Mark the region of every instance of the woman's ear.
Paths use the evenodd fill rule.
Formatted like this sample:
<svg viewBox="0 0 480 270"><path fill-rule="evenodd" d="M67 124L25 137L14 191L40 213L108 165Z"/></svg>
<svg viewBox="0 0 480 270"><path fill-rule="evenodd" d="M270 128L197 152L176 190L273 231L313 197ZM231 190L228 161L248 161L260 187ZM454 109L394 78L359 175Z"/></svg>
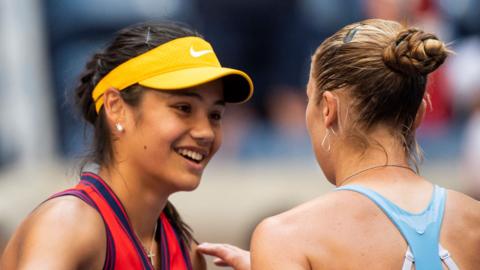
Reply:
<svg viewBox="0 0 480 270"><path fill-rule="evenodd" d="M337 97L330 91L326 91L322 93L322 100L324 104L323 108L322 109L322 114L324 121L324 123L326 128L331 128L336 122L337 121L338 103Z"/></svg>
<svg viewBox="0 0 480 270"><path fill-rule="evenodd" d="M119 91L114 88L108 88L104 93L104 102L103 106L104 106L105 113L108 123L112 126L119 123L124 124L120 122L125 119L125 113L126 105L121 96Z"/></svg>
<svg viewBox="0 0 480 270"><path fill-rule="evenodd" d="M420 106L417 112L413 126L414 129L416 129L419 127L423 120L425 116L427 106L427 102L426 98L429 98L427 97L425 98L423 98Z"/></svg>

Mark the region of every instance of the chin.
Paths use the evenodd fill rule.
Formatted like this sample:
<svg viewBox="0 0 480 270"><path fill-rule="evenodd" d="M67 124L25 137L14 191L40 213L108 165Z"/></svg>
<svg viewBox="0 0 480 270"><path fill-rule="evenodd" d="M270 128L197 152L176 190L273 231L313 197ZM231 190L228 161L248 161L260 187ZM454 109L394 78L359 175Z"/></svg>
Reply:
<svg viewBox="0 0 480 270"><path fill-rule="evenodd" d="M192 191L196 189L199 186L201 177L200 175L187 175L189 176L181 177L180 177L175 181L175 185L179 192L180 191Z"/></svg>

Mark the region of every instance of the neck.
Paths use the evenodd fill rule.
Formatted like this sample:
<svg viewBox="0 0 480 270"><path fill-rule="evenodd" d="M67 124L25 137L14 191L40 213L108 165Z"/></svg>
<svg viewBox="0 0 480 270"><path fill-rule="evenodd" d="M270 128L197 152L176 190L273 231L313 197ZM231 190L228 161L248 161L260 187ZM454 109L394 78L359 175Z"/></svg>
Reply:
<svg viewBox="0 0 480 270"><path fill-rule="evenodd" d="M122 203L128 216L130 222L138 238L145 244L149 244L152 240L152 235L157 221L167 202L170 193L166 192L162 192L160 187L153 187L151 183L160 183L161 181L155 181L141 176L125 166L117 165L118 166L101 167L99 173L100 177L104 179Z"/></svg>
<svg viewBox="0 0 480 270"><path fill-rule="evenodd" d="M408 178L410 176L415 176L413 169L409 170L409 163L403 146L396 139L381 132L378 132L369 137L374 139L371 144L367 149L358 149L358 147L352 146L345 147L349 143L342 143L342 146L335 150L334 157L334 176L336 186L340 186L353 183L365 183L370 181L379 182L377 179L381 178L386 179ZM381 146L374 143L375 139Z"/></svg>

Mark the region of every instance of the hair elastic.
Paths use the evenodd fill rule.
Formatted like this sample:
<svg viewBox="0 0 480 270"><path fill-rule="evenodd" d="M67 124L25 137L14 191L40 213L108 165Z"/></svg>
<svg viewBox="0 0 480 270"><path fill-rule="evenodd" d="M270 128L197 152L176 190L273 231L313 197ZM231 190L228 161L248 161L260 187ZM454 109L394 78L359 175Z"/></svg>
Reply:
<svg viewBox="0 0 480 270"><path fill-rule="evenodd" d="M356 26L349 30L349 31L346 35L343 40L344 43L350 43L359 29L357 29L361 26L363 26L363 24L360 24Z"/></svg>

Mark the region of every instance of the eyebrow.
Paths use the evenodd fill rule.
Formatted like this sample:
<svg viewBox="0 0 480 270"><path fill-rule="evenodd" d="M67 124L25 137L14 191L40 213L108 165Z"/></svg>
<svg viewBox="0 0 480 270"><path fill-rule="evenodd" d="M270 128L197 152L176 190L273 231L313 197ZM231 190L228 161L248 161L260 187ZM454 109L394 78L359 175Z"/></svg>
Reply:
<svg viewBox="0 0 480 270"><path fill-rule="evenodd" d="M185 92L177 91L173 91L168 93L173 96L179 96L192 97L201 101L204 101L204 99L200 94L193 92ZM215 105L226 106L226 102L223 100L218 100L213 104Z"/></svg>

